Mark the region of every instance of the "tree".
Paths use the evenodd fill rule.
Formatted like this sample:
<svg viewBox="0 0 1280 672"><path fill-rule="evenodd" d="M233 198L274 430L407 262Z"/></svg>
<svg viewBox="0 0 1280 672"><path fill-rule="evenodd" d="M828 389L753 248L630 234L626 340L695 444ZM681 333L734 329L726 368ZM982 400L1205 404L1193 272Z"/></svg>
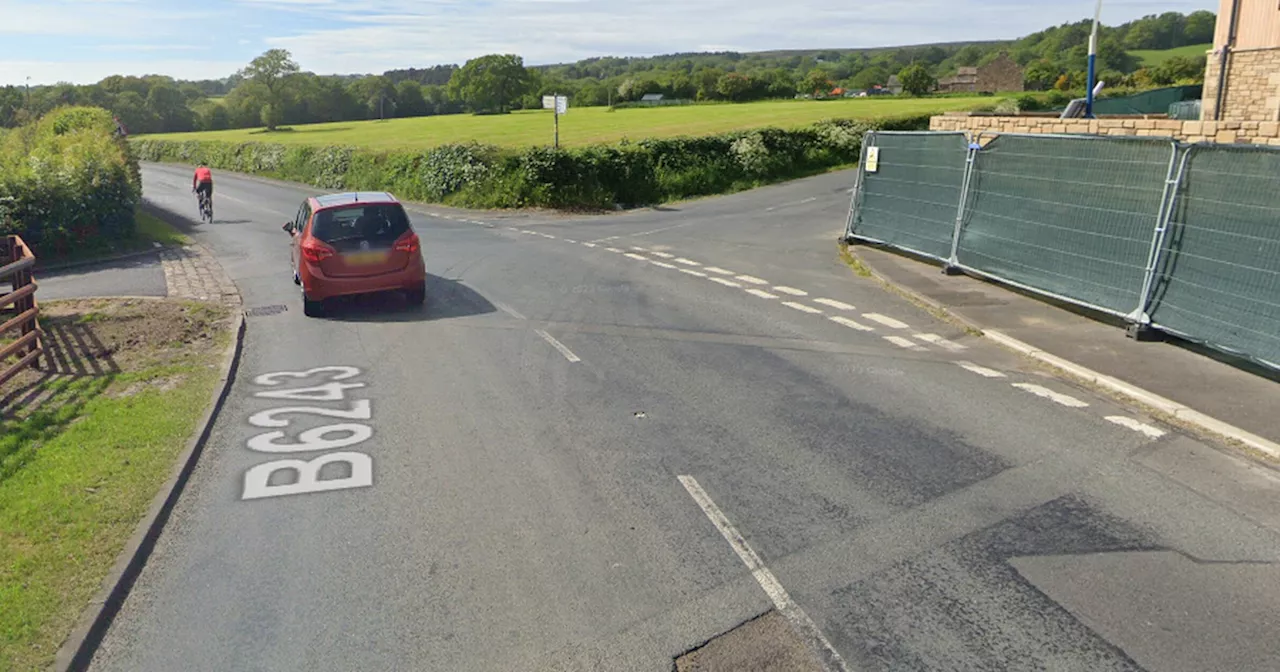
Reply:
<svg viewBox="0 0 1280 672"><path fill-rule="evenodd" d="M914 64L902 69L898 76L904 91L914 96L924 95L932 91L935 87L937 82L927 68L920 64Z"/></svg>
<svg viewBox="0 0 1280 672"><path fill-rule="evenodd" d="M527 93L532 84L529 72L524 66L522 57L512 54L492 54L468 61L465 65L454 73L449 82L449 89L451 97L465 102L474 113L487 112L508 113L516 101Z"/></svg>
<svg viewBox="0 0 1280 672"><path fill-rule="evenodd" d="M428 104L423 95L422 87L418 82L411 80L401 81L396 87L397 109L397 116L404 117L416 117L430 114Z"/></svg>
<svg viewBox="0 0 1280 672"><path fill-rule="evenodd" d="M752 87L752 83L747 77L737 73L728 73L721 77L717 85L717 92L722 96L731 101L740 102Z"/></svg>
<svg viewBox="0 0 1280 672"><path fill-rule="evenodd" d="M274 130L279 122L284 106L284 95L290 78L301 70L288 51L283 49L271 49L256 58L242 71L242 75L256 88L263 108L269 105L273 109L261 112L261 117L268 130Z"/></svg>
<svg viewBox="0 0 1280 672"><path fill-rule="evenodd" d="M1183 57L1179 56L1167 60L1151 69L1150 74L1151 82L1156 85L1167 86L1175 84L1181 81L1194 81L1203 79L1206 65L1206 56L1194 58Z"/></svg>
<svg viewBox="0 0 1280 672"><path fill-rule="evenodd" d="M194 117L187 105L187 100L179 89L170 84L164 83L152 87L147 97L147 105L159 121L160 129L164 132L182 132L194 130Z"/></svg>
<svg viewBox="0 0 1280 672"><path fill-rule="evenodd" d="M1048 59L1039 59L1028 65L1024 72L1024 82L1027 89L1040 91L1050 89L1061 74L1061 69Z"/></svg>
<svg viewBox="0 0 1280 672"><path fill-rule="evenodd" d="M815 95L825 95L830 93L834 87L834 84L826 71L819 68L814 68L808 72L804 79L802 84L803 90L807 93Z"/></svg>
<svg viewBox="0 0 1280 672"><path fill-rule="evenodd" d="M982 48L977 45L967 45L959 50L954 57L955 64L958 66L976 66L984 54Z"/></svg>
<svg viewBox="0 0 1280 672"><path fill-rule="evenodd" d="M850 86L855 89L865 90L873 88L874 86L886 84L888 79L888 72L882 65L872 65L854 75L850 81Z"/></svg>
<svg viewBox="0 0 1280 672"><path fill-rule="evenodd" d="M1183 40L1185 44L1192 45L1212 43L1216 29L1216 16L1213 12L1201 10L1187 15L1184 26Z"/></svg>

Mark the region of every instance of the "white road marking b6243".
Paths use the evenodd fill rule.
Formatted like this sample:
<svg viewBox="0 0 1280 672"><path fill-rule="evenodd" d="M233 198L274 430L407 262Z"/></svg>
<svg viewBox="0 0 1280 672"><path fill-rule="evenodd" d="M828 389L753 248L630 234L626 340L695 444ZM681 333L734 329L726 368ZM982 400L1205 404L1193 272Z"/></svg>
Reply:
<svg viewBox="0 0 1280 672"><path fill-rule="evenodd" d="M328 453L312 459L282 459L256 465L244 473L242 499L247 500L372 486L372 458L364 453L346 451ZM367 425L350 421L371 419L370 399L351 400L348 409L329 408L309 405L292 405L256 412L248 420L256 428L287 428L291 422L278 416L310 414L349 421L306 429L298 434L296 441L283 441L289 435L281 430L263 432L247 440L249 450L266 453L296 453L334 450L360 444L372 437L374 431ZM253 379L253 384L269 387L280 385L283 379L303 380L328 373L328 382L307 387L255 392L254 397L310 402L344 401L346 391L366 387L364 382L338 382L360 375L359 368L344 366L326 366L299 372L279 372L260 375ZM321 470L329 464L347 464L350 476L321 479ZM271 484L271 478L281 471L292 471L297 477L292 483Z"/></svg>

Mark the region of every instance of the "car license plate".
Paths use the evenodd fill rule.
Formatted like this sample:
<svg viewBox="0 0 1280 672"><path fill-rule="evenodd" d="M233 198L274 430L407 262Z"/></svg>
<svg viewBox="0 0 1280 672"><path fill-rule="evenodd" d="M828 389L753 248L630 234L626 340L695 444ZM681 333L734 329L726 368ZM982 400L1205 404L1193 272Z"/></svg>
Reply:
<svg viewBox="0 0 1280 672"><path fill-rule="evenodd" d="M345 255L346 261L352 265L371 265L379 263L385 260L386 256L386 252L358 252Z"/></svg>

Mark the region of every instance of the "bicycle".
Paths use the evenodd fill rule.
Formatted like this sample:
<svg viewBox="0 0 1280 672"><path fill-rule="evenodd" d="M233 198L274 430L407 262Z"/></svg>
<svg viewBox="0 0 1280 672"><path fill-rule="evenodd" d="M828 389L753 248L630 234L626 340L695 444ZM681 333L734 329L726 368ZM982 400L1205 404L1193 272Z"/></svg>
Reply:
<svg viewBox="0 0 1280 672"><path fill-rule="evenodd" d="M197 190L198 206L201 216L201 220L209 223L213 223L213 216L212 203L211 199L207 193L201 190Z"/></svg>

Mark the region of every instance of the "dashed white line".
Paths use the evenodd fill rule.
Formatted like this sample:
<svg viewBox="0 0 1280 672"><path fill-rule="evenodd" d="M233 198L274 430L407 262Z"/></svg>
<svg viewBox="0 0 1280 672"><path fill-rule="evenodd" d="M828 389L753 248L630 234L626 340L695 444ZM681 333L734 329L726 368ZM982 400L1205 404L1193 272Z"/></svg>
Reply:
<svg viewBox="0 0 1280 672"><path fill-rule="evenodd" d="M647 248L640 247L636 246L632 246L630 249L634 251L641 252L648 252Z"/></svg>
<svg viewBox="0 0 1280 672"><path fill-rule="evenodd" d="M607 247L606 250L615 253L623 253L623 250L622 250L618 248L611 247Z"/></svg>
<svg viewBox="0 0 1280 672"><path fill-rule="evenodd" d="M987 378L1003 378L1007 377L1004 373L969 362L965 361L955 362L963 368L971 372Z"/></svg>
<svg viewBox="0 0 1280 672"><path fill-rule="evenodd" d="M495 306L504 312L519 320L526 320L527 318L513 308L502 302L495 300L489 301Z"/></svg>
<svg viewBox="0 0 1280 672"><path fill-rule="evenodd" d="M673 269L678 268L672 264L660 261L654 260L649 260L649 263L660 267L669 269Z"/></svg>
<svg viewBox="0 0 1280 672"><path fill-rule="evenodd" d="M564 242L572 244L576 244L579 242L578 241L571 239L566 239L568 238L564 239L563 238Z"/></svg>
<svg viewBox="0 0 1280 672"><path fill-rule="evenodd" d="M812 314L821 314L823 311L801 303L788 301L781 304L800 311Z"/></svg>
<svg viewBox="0 0 1280 672"><path fill-rule="evenodd" d="M906 329L910 327L907 324L890 317L881 314L873 313L863 314L864 318L877 322L887 327L895 329Z"/></svg>
<svg viewBox="0 0 1280 672"><path fill-rule="evenodd" d="M645 261L650 261L642 255L637 254L633 253L625 253L624 256L635 259Z"/></svg>
<svg viewBox="0 0 1280 672"><path fill-rule="evenodd" d="M582 245L589 248L594 248L598 246L594 243L588 242L583 242Z"/></svg>
<svg viewBox="0 0 1280 672"><path fill-rule="evenodd" d="M729 544L781 614L788 619L797 630L814 645L822 649L840 672L848 672L847 664L818 627L801 607L795 603L782 585L727 517L692 476L681 475L677 478L696 503Z"/></svg>
<svg viewBox="0 0 1280 672"><path fill-rule="evenodd" d="M828 319L839 324L856 330L868 332L873 331L871 327L864 325L853 320L842 316L833 316Z"/></svg>
<svg viewBox="0 0 1280 672"><path fill-rule="evenodd" d="M747 275L737 275L736 279L750 284L761 285L765 285L769 284L768 281L753 276Z"/></svg>
<svg viewBox="0 0 1280 672"><path fill-rule="evenodd" d="M672 259L675 255L664 252L657 251L653 251L652 254L659 257L666 259Z"/></svg>
<svg viewBox="0 0 1280 672"><path fill-rule="evenodd" d="M679 271L693 276L703 278L708 278L707 274L702 272L690 269L680 268L679 267Z"/></svg>
<svg viewBox="0 0 1280 672"><path fill-rule="evenodd" d="M552 239L556 239L556 236L540 232L537 234L545 238Z"/></svg>
<svg viewBox="0 0 1280 672"><path fill-rule="evenodd" d="M1060 393L1038 385L1027 383L1014 383L1013 387L1029 392L1040 397L1049 399L1061 405L1073 408L1080 408L1089 407L1088 403L1065 394Z"/></svg>
<svg viewBox="0 0 1280 672"><path fill-rule="evenodd" d="M536 333L557 350L571 363L575 363L581 361L571 350L544 330L535 330Z"/></svg>
<svg viewBox="0 0 1280 672"><path fill-rule="evenodd" d="M710 277L709 279L714 282L727 286L736 288L740 288L743 286L741 284L732 281L717 277Z"/></svg>
<svg viewBox="0 0 1280 672"><path fill-rule="evenodd" d="M760 298L769 299L775 299L779 296L759 289L751 288L744 290L748 293Z"/></svg>
<svg viewBox="0 0 1280 672"><path fill-rule="evenodd" d="M1156 427L1125 416L1107 416L1105 419L1110 422L1139 432L1151 438L1156 439L1164 436L1166 432Z"/></svg>
<svg viewBox="0 0 1280 672"><path fill-rule="evenodd" d="M709 272L724 275L734 275L735 273L729 270L717 267L712 266L705 269Z"/></svg>
<svg viewBox="0 0 1280 672"><path fill-rule="evenodd" d="M825 298L816 298L813 302L841 310L851 311L855 309L855 306L836 300Z"/></svg>
<svg viewBox="0 0 1280 672"><path fill-rule="evenodd" d="M518 232L522 230L516 227L508 226L507 225L506 229L513 231L517 231Z"/></svg>
<svg viewBox="0 0 1280 672"><path fill-rule="evenodd" d="M907 338L896 336L885 336L884 339L889 342L899 347L913 351L923 351L926 349Z"/></svg>
<svg viewBox="0 0 1280 672"><path fill-rule="evenodd" d="M796 296L807 296L808 292L798 289L786 286L776 286L772 289L779 292Z"/></svg>
<svg viewBox="0 0 1280 672"><path fill-rule="evenodd" d="M684 264L690 266L698 267L702 265L699 262L693 261L683 257L679 257L674 259L677 263Z"/></svg>
<svg viewBox="0 0 1280 672"><path fill-rule="evenodd" d="M959 352L967 349L967 347L944 338L938 335L929 333L920 333L914 335L917 339L948 350L952 352Z"/></svg>

